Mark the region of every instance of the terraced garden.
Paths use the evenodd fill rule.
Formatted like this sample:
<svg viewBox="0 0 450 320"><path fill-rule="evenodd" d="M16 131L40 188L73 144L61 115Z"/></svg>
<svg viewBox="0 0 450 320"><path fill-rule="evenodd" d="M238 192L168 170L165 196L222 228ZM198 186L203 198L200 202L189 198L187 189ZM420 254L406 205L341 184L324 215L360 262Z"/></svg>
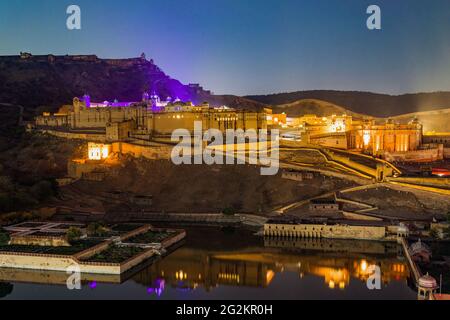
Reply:
<svg viewBox="0 0 450 320"><path fill-rule="evenodd" d="M117 263L122 263L146 250L146 249L134 247L122 247L111 245L105 250L83 261L92 262Z"/></svg>
<svg viewBox="0 0 450 320"><path fill-rule="evenodd" d="M94 246L100 243L100 241L88 240L82 240L84 241L79 241L75 243L69 247L53 247L43 246L21 245L6 245L0 246L0 252L18 252L37 254L62 255L72 255L78 253Z"/></svg>
<svg viewBox="0 0 450 320"><path fill-rule="evenodd" d="M164 231L165 232L153 231L148 231L146 232L138 235L126 240L126 241L123 242L141 244L155 243L159 243L161 242L170 236L174 234L174 232Z"/></svg>

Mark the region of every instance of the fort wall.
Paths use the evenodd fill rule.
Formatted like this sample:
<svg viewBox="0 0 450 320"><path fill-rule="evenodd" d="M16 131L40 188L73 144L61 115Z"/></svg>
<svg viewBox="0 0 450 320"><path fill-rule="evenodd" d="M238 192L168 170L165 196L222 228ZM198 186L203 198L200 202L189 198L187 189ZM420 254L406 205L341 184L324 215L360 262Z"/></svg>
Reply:
<svg viewBox="0 0 450 320"><path fill-rule="evenodd" d="M112 144L112 153L118 153L131 155L135 157L141 157L152 160L170 159L171 154L172 150L172 145L153 145L151 146L139 145L123 142L116 142Z"/></svg>
<svg viewBox="0 0 450 320"><path fill-rule="evenodd" d="M386 228L383 226L363 226L343 225L335 224L337 225L305 224L273 224L269 223L264 225L264 236L280 237L303 238L317 238L340 239L378 240L386 240Z"/></svg>
<svg viewBox="0 0 450 320"><path fill-rule="evenodd" d="M428 149L411 151L403 152L385 152L384 155L385 160L389 161L408 162L431 162L438 161L444 159L445 152L443 147L444 146L440 145L433 148Z"/></svg>
<svg viewBox="0 0 450 320"><path fill-rule="evenodd" d="M43 129L42 130L38 130L42 133L51 135L57 137L72 140L82 140L94 142L102 142L102 143L106 142L106 136L105 134L97 133L79 132L81 133L75 132L69 132L53 130Z"/></svg>

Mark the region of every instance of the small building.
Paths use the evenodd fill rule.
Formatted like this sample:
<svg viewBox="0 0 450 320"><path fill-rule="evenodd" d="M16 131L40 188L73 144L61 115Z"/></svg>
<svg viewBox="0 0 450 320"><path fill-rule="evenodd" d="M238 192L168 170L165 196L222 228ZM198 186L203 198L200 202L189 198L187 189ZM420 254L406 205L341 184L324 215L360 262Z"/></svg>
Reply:
<svg viewBox="0 0 450 320"><path fill-rule="evenodd" d="M98 161L94 161L80 160L76 159L74 160L69 160L68 165L68 177L74 180L82 179L83 178L89 180L92 178L87 174L92 173L101 173L105 174L108 170L108 166L103 163L104 162ZM96 178L92 180L98 181ZM100 179L103 180L104 177Z"/></svg>
<svg viewBox="0 0 450 320"><path fill-rule="evenodd" d="M412 244L409 249L410 254L413 261L419 263L428 263L431 261L432 253L431 248L430 250L429 246L424 243L419 239L419 241L417 242Z"/></svg>
<svg viewBox="0 0 450 320"><path fill-rule="evenodd" d="M435 279L427 273L427 274L419 278L418 283L418 300L434 300L434 294L438 287L436 279Z"/></svg>
<svg viewBox="0 0 450 320"><path fill-rule="evenodd" d="M89 142L88 145L88 159L91 160L102 160L108 158L111 149L111 145L105 144L101 144Z"/></svg>
<svg viewBox="0 0 450 320"><path fill-rule="evenodd" d="M397 229L397 238L408 238L409 236L409 230L408 226L403 223L400 223Z"/></svg>
<svg viewBox="0 0 450 320"><path fill-rule="evenodd" d="M20 52L20 58L24 60L27 60L32 58L33 57L31 53L25 52Z"/></svg>
<svg viewBox="0 0 450 320"><path fill-rule="evenodd" d="M335 199L316 199L310 201L310 211L320 213L332 213L339 212L340 210L339 204L337 203Z"/></svg>

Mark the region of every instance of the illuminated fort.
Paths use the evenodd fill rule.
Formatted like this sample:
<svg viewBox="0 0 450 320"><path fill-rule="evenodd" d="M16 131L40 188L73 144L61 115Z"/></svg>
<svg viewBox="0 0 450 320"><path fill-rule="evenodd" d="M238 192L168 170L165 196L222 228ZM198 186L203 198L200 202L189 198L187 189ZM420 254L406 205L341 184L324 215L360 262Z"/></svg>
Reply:
<svg viewBox="0 0 450 320"><path fill-rule="evenodd" d="M254 130L278 128L293 129L299 132L303 143L367 154L391 161L426 162L442 160L450 156L450 150L445 144L423 136L423 126L416 118L406 123L398 123L390 119L356 118L345 114L320 117L312 114L294 118L289 117L285 114L273 114L271 109L267 108L261 111L239 110L226 107L212 107L207 103L197 105L168 97L163 102L157 94L144 93L140 102L120 102L116 101L91 102L90 96L86 95L81 98L73 98L73 104L62 106L56 114L45 113L35 119L35 126L39 129L68 132L73 136L77 134L86 134L85 139L106 142L115 142L169 137L177 129L186 129L193 134L196 123L201 123L203 130L216 129L223 131L230 129ZM96 134L100 139L92 139Z"/></svg>
<svg viewBox="0 0 450 320"><path fill-rule="evenodd" d="M194 122L201 122L203 130L214 129L224 130L229 129L258 130L267 128L266 113L233 109L225 106L214 108L205 103L196 106L189 102L183 102L178 99L167 98L166 101L161 101L159 95L144 93L141 102L110 102L106 101L99 103L92 102L87 94L82 98L74 98L73 104L64 106L55 114L45 113L35 119L35 125L40 128L47 128L64 129L68 131L92 131L106 134L106 141L121 141L134 136L167 136L177 129L185 129L194 132Z"/></svg>

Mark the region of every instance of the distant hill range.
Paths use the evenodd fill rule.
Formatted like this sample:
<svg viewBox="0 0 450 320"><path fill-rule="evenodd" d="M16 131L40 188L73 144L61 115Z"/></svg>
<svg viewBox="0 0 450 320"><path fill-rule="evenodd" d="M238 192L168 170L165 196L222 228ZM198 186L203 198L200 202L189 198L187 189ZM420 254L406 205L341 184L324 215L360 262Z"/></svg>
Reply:
<svg viewBox="0 0 450 320"><path fill-rule="evenodd" d="M366 92L318 90L316 91L300 91L296 92L267 95L262 95L246 96L245 98L269 105L281 105L294 104L298 101L313 99L325 101L331 104L337 105L349 111L361 114L365 114L376 117L389 117L404 114L425 111L450 108L450 92L419 93L399 95L398 96Z"/></svg>
<svg viewBox="0 0 450 320"><path fill-rule="evenodd" d="M290 103L277 105L273 106L273 113L285 113L291 117L296 117L303 116L309 114L314 114L321 117L332 115L334 114L337 115L347 114L357 118L364 118L368 116L360 114L344 108L329 102L315 99L303 99Z"/></svg>

